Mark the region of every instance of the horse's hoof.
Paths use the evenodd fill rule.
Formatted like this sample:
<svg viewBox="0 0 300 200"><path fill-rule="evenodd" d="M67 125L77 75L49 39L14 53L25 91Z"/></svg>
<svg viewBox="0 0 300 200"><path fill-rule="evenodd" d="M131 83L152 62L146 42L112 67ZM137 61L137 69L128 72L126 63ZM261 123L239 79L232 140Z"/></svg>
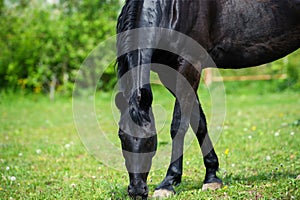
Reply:
<svg viewBox="0 0 300 200"><path fill-rule="evenodd" d="M215 190L223 188L222 187L222 183L216 182L214 183L209 183L203 184L202 189L202 191L211 190Z"/></svg>
<svg viewBox="0 0 300 200"><path fill-rule="evenodd" d="M175 194L174 191L172 191L164 189L158 189L157 191L156 189L152 197L155 198L160 198L158 199L163 198L167 198Z"/></svg>

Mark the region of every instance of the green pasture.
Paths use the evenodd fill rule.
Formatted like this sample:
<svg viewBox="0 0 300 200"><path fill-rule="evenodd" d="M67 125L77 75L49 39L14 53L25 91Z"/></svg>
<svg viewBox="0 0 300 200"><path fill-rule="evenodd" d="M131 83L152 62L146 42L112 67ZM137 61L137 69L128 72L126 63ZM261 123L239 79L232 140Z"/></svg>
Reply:
<svg viewBox="0 0 300 200"><path fill-rule="evenodd" d="M186 147L184 161L184 172L182 183L176 188L177 194L171 199L300 199L300 180L295 179L300 173L300 93L296 91L274 92L266 91L269 87L267 83L250 85L245 88L246 83L227 83L226 114L222 133L215 146L216 151L219 157L220 167L218 174L224 183L223 189L216 191L201 191L205 170L197 141L192 139ZM39 94L29 94L2 92L0 98L0 199L127 199L127 190L128 180L127 173L105 164L105 160L109 155L96 158L88 153L81 141L74 124L71 98L58 97L53 101ZM157 118L156 124L159 131L159 148L166 148L172 143L169 134L169 128L174 100L166 90L159 86L154 86L154 111ZM104 93L100 92L95 95L96 103L97 118L109 141L119 148L119 141L117 133L117 126L111 110L112 93ZM165 160L161 160L162 166L157 167L150 172L148 183L151 197L155 188L164 177L167 167ZM211 106L209 93L205 87L200 87L199 93L209 124L211 117L210 110Z"/></svg>

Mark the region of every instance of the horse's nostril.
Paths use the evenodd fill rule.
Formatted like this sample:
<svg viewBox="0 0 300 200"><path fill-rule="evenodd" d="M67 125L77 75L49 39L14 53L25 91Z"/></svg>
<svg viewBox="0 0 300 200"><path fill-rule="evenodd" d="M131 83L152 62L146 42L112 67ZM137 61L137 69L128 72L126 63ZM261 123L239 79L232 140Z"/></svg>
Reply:
<svg viewBox="0 0 300 200"><path fill-rule="evenodd" d="M149 192L148 191L148 187L147 186L143 186L145 187L143 188L145 193Z"/></svg>
<svg viewBox="0 0 300 200"><path fill-rule="evenodd" d="M134 185L129 185L128 188L128 193L131 198L136 199L147 199L148 193L148 189L147 185L138 185L132 186Z"/></svg>

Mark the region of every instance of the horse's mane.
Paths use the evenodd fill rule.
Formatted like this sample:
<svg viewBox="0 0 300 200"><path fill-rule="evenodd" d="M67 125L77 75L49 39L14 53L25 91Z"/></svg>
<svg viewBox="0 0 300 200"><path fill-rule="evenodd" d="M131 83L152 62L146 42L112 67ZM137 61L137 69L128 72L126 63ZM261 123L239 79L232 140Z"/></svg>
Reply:
<svg viewBox="0 0 300 200"><path fill-rule="evenodd" d="M137 28L137 17L139 12L139 8L140 2L137 0L126 0L125 6L123 8L120 15L119 16L117 24L117 32L118 34L122 32ZM122 33L122 37L121 39L118 35L117 42L117 48L118 54L117 63L118 67L117 70L119 79L127 70L128 72L128 64L127 53L120 55L119 56L120 52L128 52L127 49L130 49L130 45L132 41L130 36L125 34L124 36Z"/></svg>

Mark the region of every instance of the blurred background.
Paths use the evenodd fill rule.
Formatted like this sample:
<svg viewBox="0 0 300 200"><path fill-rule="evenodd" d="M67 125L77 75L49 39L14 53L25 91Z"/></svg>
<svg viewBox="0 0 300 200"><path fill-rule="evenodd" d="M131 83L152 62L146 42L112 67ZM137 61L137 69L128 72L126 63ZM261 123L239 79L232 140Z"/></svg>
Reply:
<svg viewBox="0 0 300 200"><path fill-rule="evenodd" d="M17 91L22 90L27 92L48 94L54 90L56 94L65 95L71 95L72 91L72 87L77 71L83 61L98 43L115 34L116 21L121 5L121 1L117 0L51 0L0 0L0 25L1 29L0 36L0 83L1 89ZM109 89L116 80L113 65L111 71L107 71L103 78L108 79L100 81L99 89Z"/></svg>
<svg viewBox="0 0 300 200"><path fill-rule="evenodd" d="M49 0L45 1L39 0L0 0L0 25L1 29L0 36L0 84L1 90L20 91L27 93L36 93L51 94L52 99L54 95L62 95L71 96L74 80L78 69L83 61L94 48L108 37L114 35L118 13L119 14L123 0ZM251 86L254 80L262 80L265 85L266 81L271 87L273 91L282 91L288 89L300 89L300 52L298 51L285 58L263 66L257 69L229 70L221 70L224 81L237 82L238 86L244 85L246 87ZM114 66L112 64L102 77L98 84L100 90L110 90L116 83ZM221 81L220 77L216 77L214 71L208 70L204 73L204 80L208 85L215 81ZM255 86L261 82L256 82Z"/></svg>

